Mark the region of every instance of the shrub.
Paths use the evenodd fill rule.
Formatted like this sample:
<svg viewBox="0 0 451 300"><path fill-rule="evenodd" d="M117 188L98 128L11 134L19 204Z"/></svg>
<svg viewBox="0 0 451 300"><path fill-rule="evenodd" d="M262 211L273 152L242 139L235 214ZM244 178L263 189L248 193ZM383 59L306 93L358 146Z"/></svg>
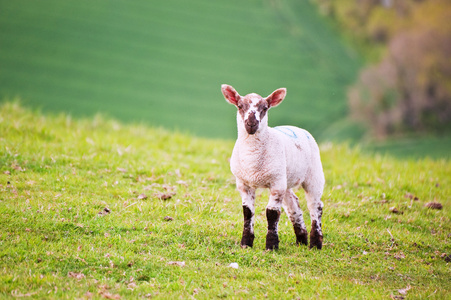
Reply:
<svg viewBox="0 0 451 300"><path fill-rule="evenodd" d="M351 116L355 119L367 124L373 136L380 138L409 131L422 132L443 132L451 129L451 60L449 56L451 52L451 2L446 0L344 0L314 0L320 5L321 11L332 17L361 45L365 46L363 50L368 58L376 52L379 62L363 69L356 83L349 89L348 96ZM383 44L384 51L378 51Z"/></svg>
<svg viewBox="0 0 451 300"><path fill-rule="evenodd" d="M413 11L411 18L412 25L407 29L397 33L389 42L387 54L379 64L368 67L361 71L358 81L349 89L349 101L351 114L355 119L360 120L369 125L373 134L380 138L392 134L408 131L442 131L449 128L451 124L451 61L449 57L451 50L451 27L447 21L451 16L451 5L437 6L433 4L441 1L431 1L420 5Z"/></svg>

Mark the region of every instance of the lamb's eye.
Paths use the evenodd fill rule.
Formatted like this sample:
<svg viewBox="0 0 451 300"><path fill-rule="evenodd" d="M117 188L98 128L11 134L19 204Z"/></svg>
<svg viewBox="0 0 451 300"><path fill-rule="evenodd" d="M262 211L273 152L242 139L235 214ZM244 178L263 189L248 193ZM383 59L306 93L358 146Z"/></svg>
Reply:
<svg viewBox="0 0 451 300"><path fill-rule="evenodd" d="M242 109L243 107L243 105L241 104L239 104L237 105L238 109Z"/></svg>

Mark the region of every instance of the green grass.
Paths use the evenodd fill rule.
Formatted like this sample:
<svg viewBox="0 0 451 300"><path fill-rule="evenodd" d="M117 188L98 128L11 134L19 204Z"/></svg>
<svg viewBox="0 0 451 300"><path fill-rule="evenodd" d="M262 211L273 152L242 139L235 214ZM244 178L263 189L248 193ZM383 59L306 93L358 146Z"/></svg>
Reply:
<svg viewBox="0 0 451 300"><path fill-rule="evenodd" d="M117 1L112 2L67 0L17 1L0 0L0 102L19 97L24 104L50 112L68 112L75 116L94 116L98 111L120 120L133 123L142 122L156 126L187 131L200 136L228 138L235 138L233 107L227 106L219 90L222 83L232 84L241 94L256 92L266 96L278 87L288 87L288 95L285 104L273 112L271 120L275 124L293 124L307 129L316 134L346 116L346 86L353 82L360 64L357 58L344 46L336 32L316 11L316 7L308 1L289 0L275 1L264 0L238 1L175 0L159 1Z"/></svg>
<svg viewBox="0 0 451 300"><path fill-rule="evenodd" d="M426 158L437 159L451 159L451 134L445 130L442 134L426 133L412 133L401 136L396 136L390 137L385 140L379 140L371 137L365 134L365 128L360 126L356 122L349 119L344 119L338 122L318 136L320 141L344 142L345 141L352 145L358 145L362 151L369 154L390 155L402 159L422 159Z"/></svg>
<svg viewBox="0 0 451 300"><path fill-rule="evenodd" d="M143 125L128 125L98 116L80 120L62 114L54 116L33 112L13 103L5 103L0 109L0 297L17 297L67 299L90 297L153 298L268 298L272 299L349 298L366 299L398 297L416 298L449 299L451 269L443 254L450 255L451 162L447 160L401 160L379 155L373 156L363 154L359 149L337 144L322 144L321 151L327 184L324 193L324 248L320 251L296 246L294 234L287 217L283 215L280 222L280 251L264 252L266 222L264 214L268 194L265 190L258 193L256 209L256 241L253 249L241 249L239 245L242 227L241 203L227 164L233 145L231 141L204 139ZM443 210L429 210L424 204L433 201L443 203ZM307 224L309 220L305 203L299 192ZM172 261L185 262L185 266L169 265ZM238 270L228 267L231 262L239 263ZM171 194L173 198L161 200L161 194ZM414 195L418 200L407 198L408 193ZM391 213L392 206L402 213ZM173 221L164 220L168 215Z"/></svg>
<svg viewBox="0 0 451 300"><path fill-rule="evenodd" d="M451 159L451 134L441 135L420 135L408 137L405 137L401 139L392 138L385 141L373 142L367 143L364 147L365 150L375 153L388 153L397 157L409 157L419 159L426 157L429 157L437 159L442 158Z"/></svg>

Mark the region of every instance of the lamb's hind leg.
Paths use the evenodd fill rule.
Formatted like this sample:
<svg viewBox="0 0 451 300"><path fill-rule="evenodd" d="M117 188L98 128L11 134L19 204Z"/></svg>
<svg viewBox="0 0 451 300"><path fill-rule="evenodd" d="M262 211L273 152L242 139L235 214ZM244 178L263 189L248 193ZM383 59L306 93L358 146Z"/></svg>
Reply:
<svg viewBox="0 0 451 300"><path fill-rule="evenodd" d="M310 248L316 247L317 249L321 249L323 240L322 227L322 222L323 204L321 200L321 195L315 195L306 191L306 195L307 203L309 210L311 218L311 224L312 226L310 234Z"/></svg>
<svg viewBox="0 0 451 300"><path fill-rule="evenodd" d="M283 204L284 209L286 212L293 225L294 230L296 237L296 242L298 245L301 244L308 245L308 235L306 227L303 218L303 214L299 204L299 200L293 191L294 190L289 189L286 193Z"/></svg>
<svg viewBox="0 0 451 300"><path fill-rule="evenodd" d="M255 189L246 186L240 182L237 182L237 188L242 198L243 215L244 219L243 233L241 241L241 247L253 247L254 235L254 216L255 210L254 206L255 200Z"/></svg>

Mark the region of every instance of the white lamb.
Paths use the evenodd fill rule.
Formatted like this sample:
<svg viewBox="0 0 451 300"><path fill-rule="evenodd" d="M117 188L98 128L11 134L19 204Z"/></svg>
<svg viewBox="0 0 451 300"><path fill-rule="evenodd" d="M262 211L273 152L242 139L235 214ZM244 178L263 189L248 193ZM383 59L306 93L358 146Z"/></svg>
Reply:
<svg viewBox="0 0 451 300"><path fill-rule="evenodd" d="M286 94L286 88L279 88L266 98L254 93L244 96L240 96L233 87L225 84L221 88L225 99L238 108L237 117L238 137L234 147L230 163L232 172L235 176L237 188L242 198L244 221L244 227L241 243L242 247L253 247L254 233L254 212L255 192L257 188L270 188L269 202L266 208L268 227L266 238L266 249L278 249L279 242L278 235L278 224L282 206L292 222L296 236L297 244L307 244L308 235L299 204L299 200L292 189L300 185L304 188L311 219L310 247L322 248L322 236L321 221L323 206L321 199L325 181L318 146L313 137L305 130L291 126L269 127L267 112L269 108L274 107L281 103Z"/></svg>

